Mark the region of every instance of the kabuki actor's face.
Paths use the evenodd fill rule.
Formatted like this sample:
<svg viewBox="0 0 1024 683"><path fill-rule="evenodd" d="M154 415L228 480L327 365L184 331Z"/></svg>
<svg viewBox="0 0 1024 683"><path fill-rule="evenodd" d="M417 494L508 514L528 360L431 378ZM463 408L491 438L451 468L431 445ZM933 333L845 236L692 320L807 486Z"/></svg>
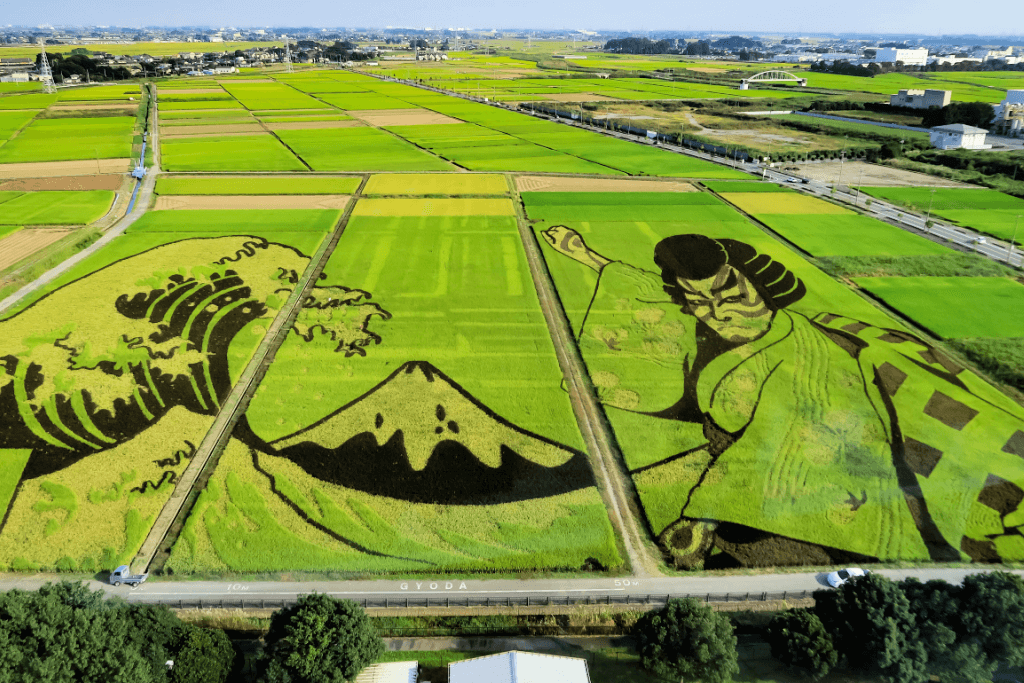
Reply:
<svg viewBox="0 0 1024 683"><path fill-rule="evenodd" d="M686 305L682 308L683 312L691 314L706 325L724 340L733 343L744 343L753 341L764 335L770 327L774 313L766 304L760 294L744 275L729 265L724 265L714 276L701 280L677 279L678 288L685 295Z"/></svg>

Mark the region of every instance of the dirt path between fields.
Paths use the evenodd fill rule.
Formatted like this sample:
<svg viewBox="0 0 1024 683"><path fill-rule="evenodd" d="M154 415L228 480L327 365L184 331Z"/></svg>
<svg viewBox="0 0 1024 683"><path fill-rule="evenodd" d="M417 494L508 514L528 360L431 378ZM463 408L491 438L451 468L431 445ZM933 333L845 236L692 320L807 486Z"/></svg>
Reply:
<svg viewBox="0 0 1024 683"><path fill-rule="evenodd" d="M516 186L519 191L562 192L696 192L697 188L688 182L626 179L613 179L543 176L516 176Z"/></svg>
<svg viewBox="0 0 1024 683"><path fill-rule="evenodd" d="M352 197L346 195L182 195L178 196L162 195L157 198L152 210L209 210L230 209L234 210L245 209L345 209Z"/></svg>
<svg viewBox="0 0 1024 683"><path fill-rule="evenodd" d="M571 403L600 483L599 488L606 502L612 524L618 531L635 578L647 578L660 576L659 564L649 551L647 541L635 502L637 495L631 479L623 467L623 459L601 409L574 340L570 325L563 312L536 239L522 211L522 203L516 200L518 223L531 274L571 399Z"/></svg>

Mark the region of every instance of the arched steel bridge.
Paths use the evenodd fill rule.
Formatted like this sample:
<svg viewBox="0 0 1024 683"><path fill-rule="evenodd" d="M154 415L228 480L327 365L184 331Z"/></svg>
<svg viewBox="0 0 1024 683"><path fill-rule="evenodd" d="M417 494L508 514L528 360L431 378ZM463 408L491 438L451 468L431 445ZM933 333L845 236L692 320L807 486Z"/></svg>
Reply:
<svg viewBox="0 0 1024 683"><path fill-rule="evenodd" d="M741 80L740 90L748 90L750 82L795 82L800 86L807 86L807 79L798 77L791 73L778 70L769 70Z"/></svg>

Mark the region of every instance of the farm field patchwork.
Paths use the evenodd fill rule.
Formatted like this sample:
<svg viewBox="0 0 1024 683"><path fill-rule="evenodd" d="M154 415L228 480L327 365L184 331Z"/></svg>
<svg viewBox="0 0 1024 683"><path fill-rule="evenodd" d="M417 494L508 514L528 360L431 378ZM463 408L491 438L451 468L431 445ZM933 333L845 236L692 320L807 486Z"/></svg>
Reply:
<svg viewBox="0 0 1024 683"><path fill-rule="evenodd" d="M679 206L676 221L578 221L572 204L560 216L553 212L533 227L598 396L614 430L650 526L676 566L713 568L838 562L845 557L934 560L1024 557L1012 514L1023 497L1024 467L1014 435L1024 427L1024 409L899 326L896 322L744 220L684 222L688 211L708 208ZM522 194L529 215L550 205L534 206L542 194ZM920 489L903 488L896 465L915 478ZM896 419L904 439L897 448L888 439ZM928 522L918 514L921 500L928 502ZM788 200L789 194L757 195ZM888 400L890 412L876 410Z"/></svg>
<svg viewBox="0 0 1024 683"><path fill-rule="evenodd" d="M289 232L262 229L251 213L244 231L236 234L215 231L235 226L216 213L193 212L191 219L210 228L204 236L159 230L159 211L139 219L150 223L147 231L124 235L80 263L0 320L0 346L22 359L22 370L0 374L4 387L0 416L0 453L5 464L0 480L6 514L0 533L0 564L4 569L102 571L131 560L213 420L219 404L231 388L294 285L287 274L304 271L311 255L326 235L325 231ZM300 228L302 212L287 211L276 222L278 227ZM334 225L340 212L321 212L305 224ZM28 389L29 376L43 380ZM253 212L264 219L269 212Z"/></svg>
<svg viewBox="0 0 1024 683"><path fill-rule="evenodd" d="M247 83L240 81L223 81L221 86L249 110L258 110L275 109L279 110L300 109L330 109L328 105L318 100L281 83Z"/></svg>
<svg viewBox="0 0 1024 683"><path fill-rule="evenodd" d="M161 140L161 166L168 171L209 171L216 170L239 171L266 171L307 170L305 165L272 135L261 135L219 136Z"/></svg>
<svg viewBox="0 0 1024 683"><path fill-rule="evenodd" d="M227 176L209 177L183 176L177 177L164 175L158 178L156 185L156 193L160 195L272 195L295 194L307 195L318 194L351 194L357 190L361 181L360 177L274 176Z"/></svg>
<svg viewBox="0 0 1024 683"><path fill-rule="evenodd" d="M759 214L757 218L769 227L814 256L916 255L950 253L949 249L924 238L870 217L857 215Z"/></svg>
<svg viewBox="0 0 1024 683"><path fill-rule="evenodd" d="M1006 313L1024 310L1024 286L1007 278L961 277L867 277L853 279L857 284L936 335L948 339L983 337L1024 337L1024 317Z"/></svg>
<svg viewBox="0 0 1024 683"><path fill-rule="evenodd" d="M327 265L323 285L334 303L301 315L245 414L248 427L264 444L246 446L240 433L197 504L167 564L176 571L316 568L322 570L397 571L554 568L621 564L568 401L513 216L381 217L354 215ZM451 200L465 203L464 214L472 212L473 200Z"/></svg>

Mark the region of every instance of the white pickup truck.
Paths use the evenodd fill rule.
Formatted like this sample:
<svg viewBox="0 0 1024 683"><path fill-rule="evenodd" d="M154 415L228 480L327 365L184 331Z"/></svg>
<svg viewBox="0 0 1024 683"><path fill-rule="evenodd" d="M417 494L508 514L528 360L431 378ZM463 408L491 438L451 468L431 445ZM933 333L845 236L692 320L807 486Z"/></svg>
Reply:
<svg viewBox="0 0 1024 683"><path fill-rule="evenodd" d="M134 575L130 573L130 569L128 565L123 565L116 568L109 576L109 583L115 586L119 586L123 583L133 586L137 586L147 579L149 573Z"/></svg>

